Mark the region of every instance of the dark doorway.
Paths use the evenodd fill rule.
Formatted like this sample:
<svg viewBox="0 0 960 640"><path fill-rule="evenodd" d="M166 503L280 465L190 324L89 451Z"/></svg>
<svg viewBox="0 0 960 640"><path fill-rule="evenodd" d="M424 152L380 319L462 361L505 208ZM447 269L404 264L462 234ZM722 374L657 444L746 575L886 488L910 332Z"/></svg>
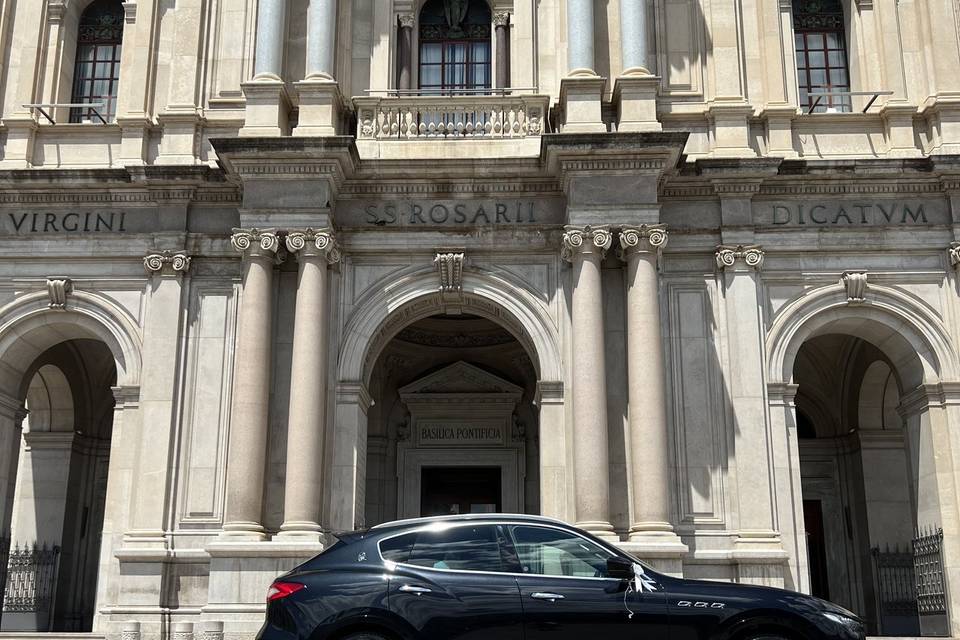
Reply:
<svg viewBox="0 0 960 640"><path fill-rule="evenodd" d="M424 467L422 471L421 484L421 516L430 516L475 513L493 513L502 511L501 467Z"/></svg>
<svg viewBox="0 0 960 640"><path fill-rule="evenodd" d="M830 598L828 581L822 506L820 500L803 500L804 523L806 531L808 556L810 566L811 586L812 595L826 600Z"/></svg>

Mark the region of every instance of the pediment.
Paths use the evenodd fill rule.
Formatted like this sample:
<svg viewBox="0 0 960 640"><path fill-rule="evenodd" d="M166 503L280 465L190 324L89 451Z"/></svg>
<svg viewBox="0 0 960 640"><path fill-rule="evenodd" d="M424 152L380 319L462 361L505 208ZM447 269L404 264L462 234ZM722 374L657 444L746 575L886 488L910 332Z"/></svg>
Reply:
<svg viewBox="0 0 960 640"><path fill-rule="evenodd" d="M523 389L516 385L466 362L460 361L432 373L403 387L399 391L401 397L406 398L410 396L427 396L435 394L501 394L515 396L522 395Z"/></svg>

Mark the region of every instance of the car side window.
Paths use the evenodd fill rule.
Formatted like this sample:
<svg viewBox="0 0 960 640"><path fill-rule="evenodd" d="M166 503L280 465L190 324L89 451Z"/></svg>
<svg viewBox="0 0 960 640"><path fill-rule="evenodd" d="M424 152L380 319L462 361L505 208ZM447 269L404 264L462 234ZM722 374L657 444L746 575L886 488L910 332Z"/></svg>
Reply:
<svg viewBox="0 0 960 640"><path fill-rule="evenodd" d="M433 569L468 571L499 572L505 571L495 526L489 525L481 526L464 526L422 531L400 536L382 541L380 545L381 554L385 560Z"/></svg>
<svg viewBox="0 0 960 640"><path fill-rule="evenodd" d="M523 573L553 576L607 578L607 561L612 555L602 548L588 540L572 533L557 529L533 526L514 526L511 531Z"/></svg>

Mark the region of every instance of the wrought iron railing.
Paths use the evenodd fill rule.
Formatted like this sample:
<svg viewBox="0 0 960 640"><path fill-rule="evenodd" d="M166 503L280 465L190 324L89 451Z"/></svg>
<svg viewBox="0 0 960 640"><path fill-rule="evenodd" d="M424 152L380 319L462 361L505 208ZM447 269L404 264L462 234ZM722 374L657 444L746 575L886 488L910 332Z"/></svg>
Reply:
<svg viewBox="0 0 960 640"><path fill-rule="evenodd" d="M357 138L374 140L480 138L522 138L539 136L546 132L549 97L537 95L520 95L412 96L401 95L384 97L374 96L354 98L357 114Z"/></svg>
<svg viewBox="0 0 960 640"><path fill-rule="evenodd" d="M914 555L910 549L905 549L898 545L892 548L888 544L883 551L878 546L872 549L877 586L877 599L881 615L896 616L917 615L918 611L915 576Z"/></svg>
<svg viewBox="0 0 960 640"><path fill-rule="evenodd" d="M48 612L52 605L60 547L43 544L31 544L10 548L7 542L8 558L5 564L7 571L3 602L3 613Z"/></svg>
<svg viewBox="0 0 960 640"><path fill-rule="evenodd" d="M912 542L912 547L918 607L920 615L941 615L946 614L946 590L942 549L943 530L940 528L918 531Z"/></svg>

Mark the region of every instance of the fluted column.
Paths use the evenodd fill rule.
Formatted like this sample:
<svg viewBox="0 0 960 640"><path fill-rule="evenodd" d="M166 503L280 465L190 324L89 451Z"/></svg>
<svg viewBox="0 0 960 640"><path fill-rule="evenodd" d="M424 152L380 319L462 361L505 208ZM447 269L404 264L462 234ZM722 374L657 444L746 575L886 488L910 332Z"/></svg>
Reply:
<svg viewBox="0 0 960 640"><path fill-rule="evenodd" d="M334 80L335 49L337 18L337 0L310 0L307 18L307 48L306 79Z"/></svg>
<svg viewBox="0 0 960 640"><path fill-rule="evenodd" d="M665 225L623 227L619 237L622 250L621 258L627 262L627 315L626 319L629 415L632 467L631 475L633 510L630 534L631 541L638 541L665 534L673 538L673 529L670 523L669 462L670 458L667 427L666 394L666 367L663 347L658 289L659 281L657 264L660 251L667 243L668 236Z"/></svg>
<svg viewBox="0 0 960 640"><path fill-rule="evenodd" d="M412 90L412 53L413 29L415 22L415 16L411 13L407 13L398 15L399 27L399 49L398 53L399 71L399 75L398 88L403 91Z"/></svg>
<svg viewBox="0 0 960 640"><path fill-rule="evenodd" d="M260 0L257 18L256 44L254 76L254 80L281 80L286 16L286 0Z"/></svg>
<svg viewBox="0 0 960 640"><path fill-rule="evenodd" d="M328 266L339 261L340 253L331 229L290 232L286 238L287 250L298 255L299 269L295 313L287 443L284 521L279 535L319 539L321 533L320 514L322 499L323 453L326 425L326 374L328 362L327 334L329 311L327 302L328 290Z"/></svg>
<svg viewBox="0 0 960 640"><path fill-rule="evenodd" d="M272 328L272 294L274 261L279 245L278 235L272 230L236 229L231 239L234 248L243 254L243 287L240 302L235 354L227 477L227 491L223 535L251 539L264 539L265 535L261 522L269 410Z"/></svg>
<svg viewBox="0 0 960 640"><path fill-rule="evenodd" d="M606 391L601 263L612 242L611 232L607 226L568 226L564 234L562 257L573 264L572 322L573 358L573 439L574 471L576 480L575 515L578 526L597 535L613 536L609 512L609 483L607 402Z"/></svg>
<svg viewBox="0 0 960 640"><path fill-rule="evenodd" d="M633 73L650 74L647 62L647 19L646 0L620 0L620 22L623 76Z"/></svg>

